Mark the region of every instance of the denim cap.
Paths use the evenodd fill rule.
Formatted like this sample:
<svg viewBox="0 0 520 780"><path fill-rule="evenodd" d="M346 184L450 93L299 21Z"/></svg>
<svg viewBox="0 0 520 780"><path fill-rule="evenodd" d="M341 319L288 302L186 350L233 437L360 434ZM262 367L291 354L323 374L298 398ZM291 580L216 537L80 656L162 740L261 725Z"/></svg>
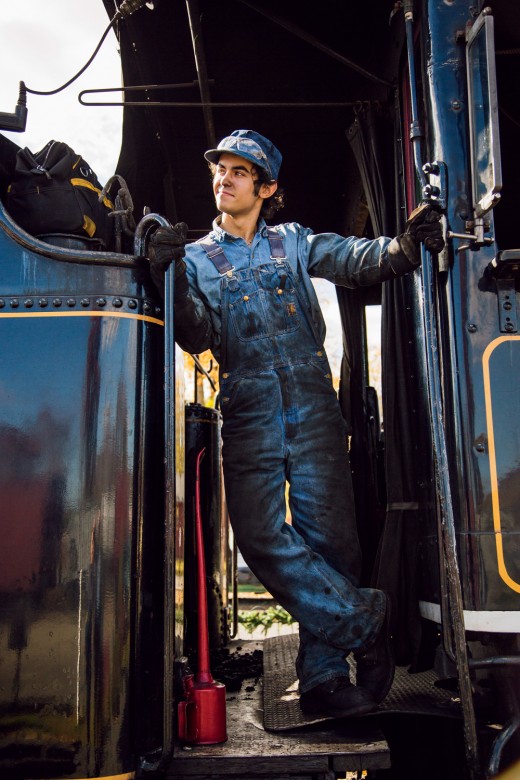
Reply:
<svg viewBox="0 0 520 780"><path fill-rule="evenodd" d="M257 166L264 169L272 180L277 180L282 160L282 155L272 142L260 134L252 130L241 129L234 131L220 141L217 148L206 151L204 155L205 159L216 164L222 153L228 152L248 160Z"/></svg>

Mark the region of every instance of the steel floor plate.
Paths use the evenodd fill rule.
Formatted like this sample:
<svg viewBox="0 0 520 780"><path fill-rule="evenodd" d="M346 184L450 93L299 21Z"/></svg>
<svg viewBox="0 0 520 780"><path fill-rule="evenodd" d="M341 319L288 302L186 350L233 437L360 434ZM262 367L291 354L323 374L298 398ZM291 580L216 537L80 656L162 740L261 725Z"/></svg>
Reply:
<svg viewBox="0 0 520 780"><path fill-rule="evenodd" d="M332 719L326 716L309 716L304 714L299 706L298 686L295 671L295 663L298 647L298 634L291 634L264 640L263 646L264 686L264 728L269 731L285 731ZM389 713L439 715L446 717L461 717L460 706L453 693L435 686L436 676L432 669L426 672L410 674L405 667L398 667L391 690L375 714ZM368 714L364 719L372 717Z"/></svg>

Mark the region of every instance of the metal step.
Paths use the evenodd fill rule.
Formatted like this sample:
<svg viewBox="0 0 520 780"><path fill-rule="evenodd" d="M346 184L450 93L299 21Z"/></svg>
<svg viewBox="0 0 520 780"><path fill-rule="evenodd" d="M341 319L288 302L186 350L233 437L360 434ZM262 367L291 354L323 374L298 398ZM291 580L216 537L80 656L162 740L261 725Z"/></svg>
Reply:
<svg viewBox="0 0 520 780"><path fill-rule="evenodd" d="M188 746L176 743L172 762L166 774L167 779L175 780L217 778L238 778L242 780L269 778L299 780L322 777L344 776L346 772L388 768L391 764L389 747L380 729L368 719L337 720L326 724L298 724L294 730L284 727L283 734L267 730L265 723L265 713L272 710L270 698L271 685L265 686L271 670L279 665L275 658L281 654L284 660L293 649L293 644L282 641L274 643L269 639L262 642L241 643L243 652L250 652L256 648L264 648L264 677L260 679L245 679L238 692L227 692L227 742L218 745ZM278 641L287 637L277 637Z"/></svg>
<svg viewBox="0 0 520 780"><path fill-rule="evenodd" d="M264 640L263 649L264 683L264 728L274 732L281 732L332 719L325 716L306 716L299 707L298 685L295 670L295 661L298 649L298 634L290 634ZM437 677L433 671L411 674L403 667L397 667L393 684L390 692L380 706L377 714L390 713L436 715L447 717L461 717L460 703L452 692L436 686ZM364 722L374 718L374 713L355 720Z"/></svg>

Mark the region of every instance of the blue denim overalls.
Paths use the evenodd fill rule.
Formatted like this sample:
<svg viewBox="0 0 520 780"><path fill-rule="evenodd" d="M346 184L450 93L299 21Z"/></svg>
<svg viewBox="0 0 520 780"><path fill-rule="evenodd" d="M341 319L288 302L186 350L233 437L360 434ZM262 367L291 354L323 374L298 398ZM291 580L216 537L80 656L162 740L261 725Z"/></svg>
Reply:
<svg viewBox="0 0 520 780"><path fill-rule="evenodd" d="M284 257L283 242L274 229L270 229L271 261L235 271L218 245L208 240L203 247L215 266L220 260L221 286L221 341L220 370L224 477L229 513L237 544L247 564L272 595L299 623L300 647L296 665L302 693L324 681L348 673L345 655L371 641L381 625L386 599L381 591L357 587L361 567L345 428L322 341L312 323L308 298L302 283ZM290 524L286 522L286 481L289 485Z"/></svg>

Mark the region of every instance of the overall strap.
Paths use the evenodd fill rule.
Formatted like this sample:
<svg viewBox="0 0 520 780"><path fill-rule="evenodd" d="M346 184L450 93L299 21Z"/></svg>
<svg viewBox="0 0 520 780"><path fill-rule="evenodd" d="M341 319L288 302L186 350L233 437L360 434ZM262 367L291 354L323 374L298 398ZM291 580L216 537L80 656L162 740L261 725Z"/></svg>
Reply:
<svg viewBox="0 0 520 780"><path fill-rule="evenodd" d="M271 259L278 260L286 259L286 256L283 239L279 232L273 227L267 227L267 236L269 241L271 254Z"/></svg>
<svg viewBox="0 0 520 780"><path fill-rule="evenodd" d="M210 260L221 275L228 273L234 270L234 268L228 260L222 247L215 242L209 239L205 239L199 242Z"/></svg>
<svg viewBox="0 0 520 780"><path fill-rule="evenodd" d="M209 239L205 239L199 242L207 256L221 275L231 272L235 269L228 260L222 247L215 242ZM267 227L267 235L270 245L271 259L276 260L281 260L286 259L286 255L282 236L278 232L274 227Z"/></svg>

